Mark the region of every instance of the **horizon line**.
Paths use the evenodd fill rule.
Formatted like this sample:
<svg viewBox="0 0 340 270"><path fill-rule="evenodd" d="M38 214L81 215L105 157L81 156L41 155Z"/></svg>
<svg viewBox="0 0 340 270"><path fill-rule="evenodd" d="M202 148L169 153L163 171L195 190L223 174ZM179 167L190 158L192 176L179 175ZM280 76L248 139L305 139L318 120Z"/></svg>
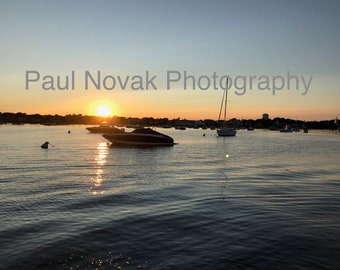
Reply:
<svg viewBox="0 0 340 270"><path fill-rule="evenodd" d="M183 118L179 117L170 119L169 117L159 117L145 116L141 117L129 116L120 116L116 115L110 116L103 117L105 116L91 115L84 114L78 113L71 113L63 115L57 114L45 114L37 113L15 112L10 112L6 111L8 112L0 112L0 114L6 114L4 113L15 114L35 115L48 116L62 116L60 117L72 116L93 117L105 119L111 118L120 118L118 117L127 118L136 118L140 119L147 118L159 119L178 120L188 120L193 121L208 120L212 120L217 122L220 120L210 119L212 118L191 119ZM320 120L307 120L295 119L278 116L271 118L270 119L269 115L267 120L273 120L277 118L281 118L286 120L290 120L307 122L311 122L334 121L338 121L338 117L336 116L333 118L326 119ZM254 119L252 118L244 119L246 118L239 118L233 117L227 121L234 120L234 119L238 121L257 120L264 120L263 117Z"/></svg>

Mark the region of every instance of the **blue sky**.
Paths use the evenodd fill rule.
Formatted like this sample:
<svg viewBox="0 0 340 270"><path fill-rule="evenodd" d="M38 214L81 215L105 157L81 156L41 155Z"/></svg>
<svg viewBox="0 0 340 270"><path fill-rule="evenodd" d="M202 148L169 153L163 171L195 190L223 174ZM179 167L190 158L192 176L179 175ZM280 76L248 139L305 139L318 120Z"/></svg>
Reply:
<svg viewBox="0 0 340 270"><path fill-rule="evenodd" d="M117 114L128 116L141 116L195 118L216 118L222 92L213 90L185 90L179 85L170 90L165 89L165 75L168 70L186 71L195 76L210 75L214 72L231 76L268 75L285 75L288 71L299 76L313 76L310 91L304 96L297 92L283 90L275 97L270 92L250 91L241 96L230 94L229 117L258 118L266 111L271 117L279 116L306 119L329 119L339 115L340 85L340 1L334 1L142 1L1 1L0 18L0 31L1 35L0 52L1 59L0 111L23 111L29 113L91 113L91 101L103 102L116 107ZM112 90L92 90L84 91L82 82L84 70L118 76L144 74L146 70L157 76L158 91ZM73 91L44 91L39 84L25 91L25 74L26 70L38 70L42 75L65 76L73 70L77 73L77 89Z"/></svg>

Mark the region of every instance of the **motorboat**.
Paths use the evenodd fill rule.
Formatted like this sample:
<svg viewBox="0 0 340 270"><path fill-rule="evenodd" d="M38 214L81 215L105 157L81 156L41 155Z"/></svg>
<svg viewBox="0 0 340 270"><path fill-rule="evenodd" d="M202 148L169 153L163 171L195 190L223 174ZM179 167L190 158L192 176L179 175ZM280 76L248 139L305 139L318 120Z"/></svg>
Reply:
<svg viewBox="0 0 340 270"><path fill-rule="evenodd" d="M112 126L108 125L98 125L100 126L89 127L85 128L90 132L93 133L108 134L117 133L121 133L125 131L122 127L122 129Z"/></svg>
<svg viewBox="0 0 340 270"><path fill-rule="evenodd" d="M170 146L174 145L174 139L169 136L161 133L149 128L138 128L130 132L126 132L111 134L105 134L102 136L112 143L113 146L139 146L143 147L156 146Z"/></svg>

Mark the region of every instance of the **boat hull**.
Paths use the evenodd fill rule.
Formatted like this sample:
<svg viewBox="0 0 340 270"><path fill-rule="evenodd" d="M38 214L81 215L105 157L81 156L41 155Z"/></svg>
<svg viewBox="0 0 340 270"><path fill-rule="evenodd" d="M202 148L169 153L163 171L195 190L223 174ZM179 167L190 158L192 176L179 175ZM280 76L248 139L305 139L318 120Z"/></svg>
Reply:
<svg viewBox="0 0 340 270"><path fill-rule="evenodd" d="M236 136L237 131L235 129L231 128L222 128L217 130L217 135L220 136L224 137L229 136Z"/></svg>
<svg viewBox="0 0 340 270"><path fill-rule="evenodd" d="M144 147L165 146L173 146L174 142L172 138L166 135L141 134L124 133L120 134L106 134L102 136L111 142L113 146L137 146Z"/></svg>

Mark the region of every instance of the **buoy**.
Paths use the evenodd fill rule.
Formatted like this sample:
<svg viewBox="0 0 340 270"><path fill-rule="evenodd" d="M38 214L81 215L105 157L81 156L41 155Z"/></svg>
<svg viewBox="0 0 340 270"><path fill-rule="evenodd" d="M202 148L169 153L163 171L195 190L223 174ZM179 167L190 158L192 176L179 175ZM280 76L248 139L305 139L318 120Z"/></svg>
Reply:
<svg viewBox="0 0 340 270"><path fill-rule="evenodd" d="M49 142L47 141L41 145L41 148L46 149L48 148Z"/></svg>
<svg viewBox="0 0 340 270"><path fill-rule="evenodd" d="M48 149L48 146L51 145L52 147L56 147L47 141L41 145L41 148L46 149Z"/></svg>

